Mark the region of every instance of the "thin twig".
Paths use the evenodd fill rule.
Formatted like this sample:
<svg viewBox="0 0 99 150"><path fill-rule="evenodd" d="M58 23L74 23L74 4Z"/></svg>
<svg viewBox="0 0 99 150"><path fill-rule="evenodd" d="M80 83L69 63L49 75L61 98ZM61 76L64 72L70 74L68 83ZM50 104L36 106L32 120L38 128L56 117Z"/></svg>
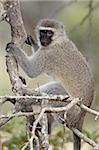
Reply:
<svg viewBox="0 0 99 150"><path fill-rule="evenodd" d="M29 145L28 141L26 144L25 142L25 144L22 148L21 150L25 150Z"/></svg>
<svg viewBox="0 0 99 150"><path fill-rule="evenodd" d="M7 101L11 101L14 100L19 101L20 99L24 99L24 100L28 99L30 101L31 100L31 101L35 100L34 104L35 102L37 104L39 100L42 101L42 99L48 100L59 101L67 102L69 98L69 96L67 95L52 95L42 94L39 96L36 95L35 97L35 95L31 96L25 95L27 96L0 96L0 104L1 104ZM32 100L30 99L34 99Z"/></svg>
<svg viewBox="0 0 99 150"><path fill-rule="evenodd" d="M40 113L28 112L16 112L18 113L13 113L15 114L11 113L4 115L0 115L0 119L5 118L20 117L23 116L27 116L38 115Z"/></svg>
<svg viewBox="0 0 99 150"><path fill-rule="evenodd" d="M87 20L91 15L93 13L93 11L95 11L99 7L99 2L97 2L95 6L93 6L91 5L91 7L89 7L89 10L88 13L83 17L82 20L80 21L80 23L78 23L76 26L73 27L70 32L72 33L73 32L76 31L78 27L79 27L85 23L85 21L87 21ZM90 6L90 5L89 6Z"/></svg>
<svg viewBox="0 0 99 150"><path fill-rule="evenodd" d="M0 127L4 125L10 120L14 117L12 116L7 116L9 117L4 118L6 117L1 117L0 122ZM12 115L16 113L18 113L14 110L10 112Z"/></svg>
<svg viewBox="0 0 99 150"><path fill-rule="evenodd" d="M46 111L49 112L60 112L64 111L67 112L69 110L75 105L79 102L81 101L77 98L73 100L69 103L69 104L64 107L55 107L57 108L53 107L46 107L42 109L38 117L33 124L32 131L32 136L30 140L30 142L34 143L33 142L33 138L34 140L36 128L41 119Z"/></svg>
<svg viewBox="0 0 99 150"><path fill-rule="evenodd" d="M73 128L72 127L72 131L78 136L82 139L93 147L94 147L95 150L99 150L99 145L97 144L92 140L86 136L81 132L77 129Z"/></svg>
<svg viewBox="0 0 99 150"><path fill-rule="evenodd" d="M87 112L93 115L98 116L99 116L99 112L90 108L89 108L83 104L82 104L79 106Z"/></svg>

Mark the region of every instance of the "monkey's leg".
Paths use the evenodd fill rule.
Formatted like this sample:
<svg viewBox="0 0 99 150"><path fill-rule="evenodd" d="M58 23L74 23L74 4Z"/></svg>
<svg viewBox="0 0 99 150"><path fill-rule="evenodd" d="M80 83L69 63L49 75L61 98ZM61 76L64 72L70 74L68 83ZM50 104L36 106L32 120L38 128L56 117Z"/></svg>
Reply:
<svg viewBox="0 0 99 150"><path fill-rule="evenodd" d="M44 93L58 95L63 94L61 95L66 95L67 94L65 90L60 84L59 82L53 82L55 81L51 82L47 84L43 85L36 89L36 91L38 91L42 93L43 92ZM49 113L47 114L48 120L48 134L51 134L51 129L53 120L53 116Z"/></svg>
<svg viewBox="0 0 99 150"><path fill-rule="evenodd" d="M36 90L44 93L51 94L62 95L60 94L65 95L67 94L65 90L60 84L59 82L51 82L47 84L41 86L37 89ZM81 144L81 140L74 132L73 135L73 144L74 150L80 150ZM49 135L51 133L51 129L52 123L53 122L51 117L53 116L50 114L48 114L48 129ZM81 130L81 125L79 128L80 132ZM59 106L59 103L58 104Z"/></svg>
<svg viewBox="0 0 99 150"><path fill-rule="evenodd" d="M48 134L51 135L51 131L53 119L53 115L52 117L51 113L47 113L48 123Z"/></svg>
<svg viewBox="0 0 99 150"><path fill-rule="evenodd" d="M81 150L81 138L76 135L74 131L73 134L73 144L74 150ZM81 132L82 131L82 127L84 120L85 114L87 114L83 111L80 115L81 119L79 121L77 125L78 126L77 129Z"/></svg>
<svg viewBox="0 0 99 150"><path fill-rule="evenodd" d="M63 88L59 82L54 81L43 85L36 89L38 91L42 93L43 92L44 93L56 95L66 95L67 93L64 88Z"/></svg>

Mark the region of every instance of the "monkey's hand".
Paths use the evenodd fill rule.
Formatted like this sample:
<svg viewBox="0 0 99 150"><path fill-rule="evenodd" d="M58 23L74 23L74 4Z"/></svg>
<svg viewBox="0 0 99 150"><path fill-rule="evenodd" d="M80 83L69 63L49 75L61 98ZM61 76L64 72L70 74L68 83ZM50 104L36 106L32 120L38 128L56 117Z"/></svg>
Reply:
<svg viewBox="0 0 99 150"><path fill-rule="evenodd" d="M32 36L31 35L27 35L27 39L26 39L25 43L32 46L32 45L36 44L35 43Z"/></svg>
<svg viewBox="0 0 99 150"><path fill-rule="evenodd" d="M19 46L18 45L12 42L11 42L7 44L5 50L8 52L13 52L14 49L17 49L15 48Z"/></svg>
<svg viewBox="0 0 99 150"><path fill-rule="evenodd" d="M37 50L39 47L36 41L36 39L35 41L31 35L27 35L27 40L26 38L25 43L33 47L35 52L36 50L37 52Z"/></svg>

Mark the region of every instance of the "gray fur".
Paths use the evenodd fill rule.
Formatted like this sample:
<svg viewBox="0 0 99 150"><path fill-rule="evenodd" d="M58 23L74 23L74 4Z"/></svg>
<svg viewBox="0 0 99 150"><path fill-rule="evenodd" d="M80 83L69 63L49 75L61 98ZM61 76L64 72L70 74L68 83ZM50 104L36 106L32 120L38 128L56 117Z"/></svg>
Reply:
<svg viewBox="0 0 99 150"><path fill-rule="evenodd" d="M86 60L82 54L78 50L73 42L69 40L65 33L63 26L59 24L58 28L55 29L55 32L52 43L46 47L42 47L40 44L39 37L37 34L38 42L40 47L39 48L35 53L35 54L30 57L27 57L26 55L18 46L12 47L12 51L15 57L20 65L27 74L29 77L34 78L38 76L38 75L42 73L46 73L51 76L55 78L58 82L59 81L68 94L73 97L82 99L82 101L86 106L90 107L93 99L94 91L94 85L93 78L90 67L89 66ZM79 129L81 130L82 129L83 121L86 113L77 106L74 106L67 114L66 125L70 128L74 127ZM47 19L47 20L48 21L44 20L44 24L48 23L47 24L47 28L49 23L51 27L51 21ZM44 91L50 93L49 89L44 90L46 89L43 88ZM58 102L57 106L61 106L63 104L59 103ZM37 31L40 25L40 23L37 27ZM54 92L58 91L53 88ZM75 150L79 150L81 148L76 149L75 147ZM55 27L57 23L58 22L55 22ZM43 27L43 23L41 21L41 23ZM80 145L80 142L76 143L78 144L79 143Z"/></svg>

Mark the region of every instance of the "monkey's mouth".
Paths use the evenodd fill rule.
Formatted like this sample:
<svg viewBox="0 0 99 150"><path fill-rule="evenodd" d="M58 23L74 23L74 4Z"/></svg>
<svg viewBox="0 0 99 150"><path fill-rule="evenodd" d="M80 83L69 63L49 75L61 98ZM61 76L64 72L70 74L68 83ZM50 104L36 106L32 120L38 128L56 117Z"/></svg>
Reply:
<svg viewBox="0 0 99 150"><path fill-rule="evenodd" d="M41 41L41 45L43 46L47 46L49 44L45 41Z"/></svg>
<svg viewBox="0 0 99 150"><path fill-rule="evenodd" d="M42 46L48 46L50 43L48 41L44 40L42 40L41 43Z"/></svg>
<svg viewBox="0 0 99 150"><path fill-rule="evenodd" d="M42 46L46 47L47 46L51 43L50 39L43 39L40 41Z"/></svg>

